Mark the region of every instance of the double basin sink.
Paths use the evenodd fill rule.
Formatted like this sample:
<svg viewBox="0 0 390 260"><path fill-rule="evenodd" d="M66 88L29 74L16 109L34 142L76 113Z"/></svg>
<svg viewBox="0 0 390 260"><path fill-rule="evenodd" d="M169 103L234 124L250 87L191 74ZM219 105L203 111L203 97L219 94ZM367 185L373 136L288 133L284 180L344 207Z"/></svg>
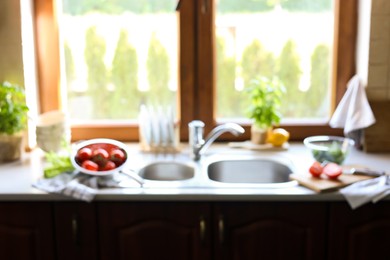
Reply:
<svg viewBox="0 0 390 260"><path fill-rule="evenodd" d="M293 163L287 158L276 156L240 155L212 155L203 158L199 161L183 160L168 160L154 161L146 164L136 171L136 174L143 179L143 187L155 187L159 188L164 187L173 187L182 188L186 187L197 188L277 188L290 187L297 184L295 181L291 181L289 175L294 172L295 168Z"/></svg>

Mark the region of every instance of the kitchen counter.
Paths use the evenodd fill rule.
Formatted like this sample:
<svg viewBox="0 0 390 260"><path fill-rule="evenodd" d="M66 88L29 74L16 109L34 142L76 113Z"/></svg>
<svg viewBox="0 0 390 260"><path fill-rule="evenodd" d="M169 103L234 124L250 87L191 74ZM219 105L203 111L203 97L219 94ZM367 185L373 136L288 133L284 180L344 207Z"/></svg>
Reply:
<svg viewBox="0 0 390 260"><path fill-rule="evenodd" d="M337 191L318 194L311 190L296 184L285 188L171 188L167 187L163 188L149 187L140 188L136 186L132 188L110 188L100 189L94 200L99 201L214 201L340 201L344 200L343 196ZM32 152L24 155L20 161L13 162L0 165L0 201L65 201L74 199L56 194L49 194L33 187L31 185L43 176L44 159L42 150L37 149ZM206 156L219 154L232 156L238 154L260 155L264 154L287 157L293 161L296 167L297 173L305 173L313 160L309 151L300 143L290 143L288 150L270 151L254 151L232 148L222 143L216 143L211 146L207 152ZM390 154L369 154L353 149L344 164L349 165L360 165L368 167L374 170L390 171ZM184 144L179 154L156 154L140 153L138 144L129 144L130 158L129 168L141 162L149 162L165 160L188 160L188 149Z"/></svg>

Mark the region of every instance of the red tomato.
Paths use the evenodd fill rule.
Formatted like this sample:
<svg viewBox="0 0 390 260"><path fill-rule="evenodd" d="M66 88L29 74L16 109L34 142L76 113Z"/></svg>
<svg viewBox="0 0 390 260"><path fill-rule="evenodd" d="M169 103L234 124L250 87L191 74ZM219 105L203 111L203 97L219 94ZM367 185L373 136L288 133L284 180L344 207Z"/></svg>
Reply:
<svg viewBox="0 0 390 260"><path fill-rule="evenodd" d="M342 169L338 164L334 163L329 163L324 167L323 172L329 179L337 179L342 173Z"/></svg>
<svg viewBox="0 0 390 260"><path fill-rule="evenodd" d="M92 156L92 160L96 163L102 166L103 164L104 166L109 157L109 153L104 149L102 148L98 148L94 150L93 151Z"/></svg>
<svg viewBox="0 0 390 260"><path fill-rule="evenodd" d="M126 156L124 151L120 149L112 149L110 152L110 158L115 164L119 166L120 165L126 160Z"/></svg>
<svg viewBox="0 0 390 260"><path fill-rule="evenodd" d="M83 161L83 162L81 166L86 169L89 170L94 171L98 171L99 167L98 164L90 160L87 160Z"/></svg>
<svg viewBox="0 0 390 260"><path fill-rule="evenodd" d="M320 175L321 175L323 171L323 166L318 162L316 161L310 166L309 171L310 172L312 176L316 177L320 177Z"/></svg>
<svg viewBox="0 0 390 260"><path fill-rule="evenodd" d="M76 159L80 162L84 162L82 161L89 160L92 156L92 151L91 149L87 147L84 147L78 150L80 151L77 152Z"/></svg>
<svg viewBox="0 0 390 260"><path fill-rule="evenodd" d="M105 165L101 170L104 171L108 171L116 168L116 164L112 161L107 161Z"/></svg>

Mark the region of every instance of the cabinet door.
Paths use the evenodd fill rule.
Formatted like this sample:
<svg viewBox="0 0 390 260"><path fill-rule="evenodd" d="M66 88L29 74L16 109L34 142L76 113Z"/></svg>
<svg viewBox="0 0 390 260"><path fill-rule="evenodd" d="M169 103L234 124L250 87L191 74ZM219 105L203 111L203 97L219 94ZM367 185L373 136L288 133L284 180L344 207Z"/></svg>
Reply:
<svg viewBox="0 0 390 260"><path fill-rule="evenodd" d="M52 215L52 209L50 203L41 203L33 202L29 203L9 202L0 203L0 259L17 259L24 260L35 259L50 260L55 259L54 252L54 237Z"/></svg>
<svg viewBox="0 0 390 260"><path fill-rule="evenodd" d="M340 259L346 260L373 259L377 260L386 259L390 259L390 202L380 202L376 204L367 204L353 211L346 202L335 203L330 206L329 246L330 250L329 255L329 259L335 260Z"/></svg>
<svg viewBox="0 0 390 260"><path fill-rule="evenodd" d="M171 202L167 203L161 202L154 203L150 202L128 202L124 203L100 203L98 209L99 214L100 244L100 251L101 259L127 259L148 260L152 259L167 260L174 260L209 259L210 235L209 222L210 224L209 207L207 204L197 203Z"/></svg>
<svg viewBox="0 0 390 260"><path fill-rule="evenodd" d="M325 259L325 248L326 206L320 203L295 203L261 202L257 203L253 202L247 203L238 202L236 203L218 203L215 209L216 244L215 245L216 259L235 259L239 260L258 259Z"/></svg>
<svg viewBox="0 0 390 260"><path fill-rule="evenodd" d="M90 260L97 259L97 235L96 212L96 205L94 204L82 202L61 202L55 204L55 219L57 250L58 260L62 259L66 260L70 259L74 260L81 259L86 259Z"/></svg>

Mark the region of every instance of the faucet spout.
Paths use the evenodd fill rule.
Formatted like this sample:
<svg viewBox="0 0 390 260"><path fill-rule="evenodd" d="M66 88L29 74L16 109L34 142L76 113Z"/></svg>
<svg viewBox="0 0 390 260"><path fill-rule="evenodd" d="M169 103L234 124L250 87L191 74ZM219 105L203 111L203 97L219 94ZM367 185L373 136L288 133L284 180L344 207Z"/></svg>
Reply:
<svg viewBox="0 0 390 260"><path fill-rule="evenodd" d="M207 135L206 139L203 139L204 123L198 120L195 120L189 123L189 141L191 148L191 155L194 160L199 160L201 156L207 149L218 137L224 133L229 132L235 135L239 135L244 133L245 131L240 125L233 123L227 123L220 125L216 127Z"/></svg>

